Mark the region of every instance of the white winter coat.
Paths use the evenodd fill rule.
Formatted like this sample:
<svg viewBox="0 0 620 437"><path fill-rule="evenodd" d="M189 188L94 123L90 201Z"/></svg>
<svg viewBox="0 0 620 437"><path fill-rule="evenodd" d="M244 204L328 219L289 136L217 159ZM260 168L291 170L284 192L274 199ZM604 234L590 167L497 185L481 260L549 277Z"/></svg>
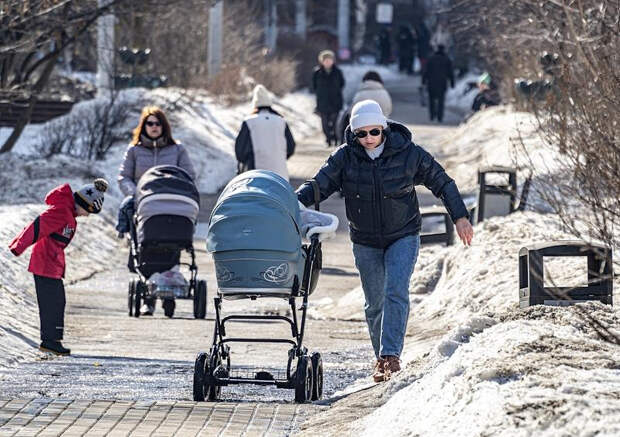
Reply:
<svg viewBox="0 0 620 437"><path fill-rule="evenodd" d="M257 169L271 170L289 181L289 176L286 160L294 153L295 143L285 120L278 114L269 108L261 109L260 111L247 117L244 121L235 143L235 151L238 162L242 165L244 170Z"/></svg>
<svg viewBox="0 0 620 437"><path fill-rule="evenodd" d="M368 99L376 101L380 106L384 115L388 118L392 112L392 101L390 95L381 83L373 80L365 80L360 86L353 98L352 105L360 101Z"/></svg>

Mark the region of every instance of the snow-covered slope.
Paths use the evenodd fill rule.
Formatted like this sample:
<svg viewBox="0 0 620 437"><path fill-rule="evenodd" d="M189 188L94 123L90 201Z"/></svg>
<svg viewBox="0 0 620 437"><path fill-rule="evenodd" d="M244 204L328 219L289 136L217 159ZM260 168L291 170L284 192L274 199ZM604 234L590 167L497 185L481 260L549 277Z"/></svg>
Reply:
<svg viewBox="0 0 620 437"><path fill-rule="evenodd" d="M620 311L615 307L589 302L567 307L536 307L520 310L518 292L518 250L533 243L571 238L562 229L557 216L529 208L524 212L488 219L475 227L473 246L423 247L410 286L411 312L403 356L403 370L390 381L337 402L328 412L312 418L305 426L308 435L405 435L438 436L620 435L620 348L600 336L592 319L620 338ZM512 147L512 139L520 134L537 167L535 178L554 172L554 153L545 150L536 134L532 117L504 106L483 111L458 128L455 134L444 140L442 149L450 172L467 191L475 188L477 167L485 165L524 165L525 155ZM320 315L363 320L363 292L357 287L338 302L315 309ZM563 259L548 273L560 284L574 284L583 281L585 264ZM620 300L620 277L614 280L615 302Z"/></svg>

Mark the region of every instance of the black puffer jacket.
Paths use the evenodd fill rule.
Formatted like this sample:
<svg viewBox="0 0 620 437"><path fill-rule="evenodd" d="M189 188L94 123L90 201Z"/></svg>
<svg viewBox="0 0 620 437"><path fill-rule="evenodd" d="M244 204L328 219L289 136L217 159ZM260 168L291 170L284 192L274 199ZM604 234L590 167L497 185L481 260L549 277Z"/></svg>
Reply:
<svg viewBox="0 0 620 437"><path fill-rule="evenodd" d="M381 156L373 161L357 141L348 127L345 133L346 143L333 152L324 165L314 177L319 186L321 202L342 187L345 196L346 212L349 223L351 240L355 243L378 248L385 248L403 236L419 234L421 226L421 220L417 197L414 186L422 184L431 190L434 195L442 200L453 221L463 217L468 217L468 213L455 183L429 153L411 141L411 133L406 127L398 123L390 122L386 133L385 148ZM314 204L314 192L311 184L307 181L297 191L299 200L306 206Z"/></svg>

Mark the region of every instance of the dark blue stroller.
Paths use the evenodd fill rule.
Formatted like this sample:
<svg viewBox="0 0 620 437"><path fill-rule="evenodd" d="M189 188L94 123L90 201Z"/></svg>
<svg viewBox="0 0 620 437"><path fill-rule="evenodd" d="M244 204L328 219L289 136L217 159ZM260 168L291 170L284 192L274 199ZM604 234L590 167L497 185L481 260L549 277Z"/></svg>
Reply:
<svg viewBox="0 0 620 437"><path fill-rule="evenodd" d="M211 215L207 240L207 250L212 253L215 264L218 288L214 301L216 315L213 342L209 353L200 353L196 359L193 386L194 401L217 400L224 385L241 384L274 385L279 388L294 389L296 402L321 399L323 386L323 366L320 353L309 354L303 343L308 297L315 290L321 267L321 245L319 234L311 235L309 244L302 244L302 235L307 235L302 225L297 197L289 183L272 171L254 170L239 175L230 182L221 194ZM235 342L282 343L291 345L286 370L275 374L259 369L252 371L230 368L230 344ZM291 325L292 338L226 338L225 324L229 321L266 321L278 320ZM255 300L260 298L278 298L288 300L291 317L276 315L247 315L237 314L221 317L222 300L248 299ZM302 298L299 316L295 301Z"/></svg>
<svg viewBox="0 0 620 437"><path fill-rule="evenodd" d="M198 280L193 243L193 238L199 210L199 193L189 174L179 167L162 165L151 168L141 177L137 185L135 197L135 211L130 228L130 267L138 276L138 280L130 280L128 292L128 307L130 316L139 317L141 303L161 299L164 312L167 317L173 317L176 299L193 299L194 318L204 319L206 315L207 283L203 280ZM156 274L166 272L178 265L189 266L190 279L186 285L156 286L149 280ZM190 262L180 262L181 251L186 251L190 256Z"/></svg>

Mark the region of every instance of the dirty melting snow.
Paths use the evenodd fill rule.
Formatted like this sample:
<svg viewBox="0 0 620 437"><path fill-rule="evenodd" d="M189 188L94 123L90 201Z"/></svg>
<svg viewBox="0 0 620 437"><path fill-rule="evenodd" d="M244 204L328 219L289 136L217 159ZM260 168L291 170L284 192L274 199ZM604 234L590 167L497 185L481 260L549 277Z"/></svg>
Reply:
<svg viewBox="0 0 620 437"><path fill-rule="evenodd" d="M329 411L310 419L303 427L305 434L328 435L336 430L343 435L499 436L620 435L620 347L600 339L585 315L596 319L620 337L620 310L597 302L580 303L571 307L537 307L518 309L518 250L533 243L571 238L561 228L557 216L529 210L505 217L493 217L476 226L474 245L468 248L458 243L450 247L423 247L410 286L411 312L403 357L403 370L388 382L336 402ZM520 125L527 147L537 150L531 117L507 108L493 108L475 116L444 144L452 174L464 186L474 187L477 165L509 165L525 159L510 147L510 139ZM358 287L337 302L327 303L317 311L334 318L339 312L344 318L363 319L363 293ZM583 275L578 265L566 263L560 274L564 283L572 283ZM540 178L553 167L553 155L540 149L537 156ZM615 302L620 298L620 277L614 280ZM348 415L350 420L337 420Z"/></svg>

